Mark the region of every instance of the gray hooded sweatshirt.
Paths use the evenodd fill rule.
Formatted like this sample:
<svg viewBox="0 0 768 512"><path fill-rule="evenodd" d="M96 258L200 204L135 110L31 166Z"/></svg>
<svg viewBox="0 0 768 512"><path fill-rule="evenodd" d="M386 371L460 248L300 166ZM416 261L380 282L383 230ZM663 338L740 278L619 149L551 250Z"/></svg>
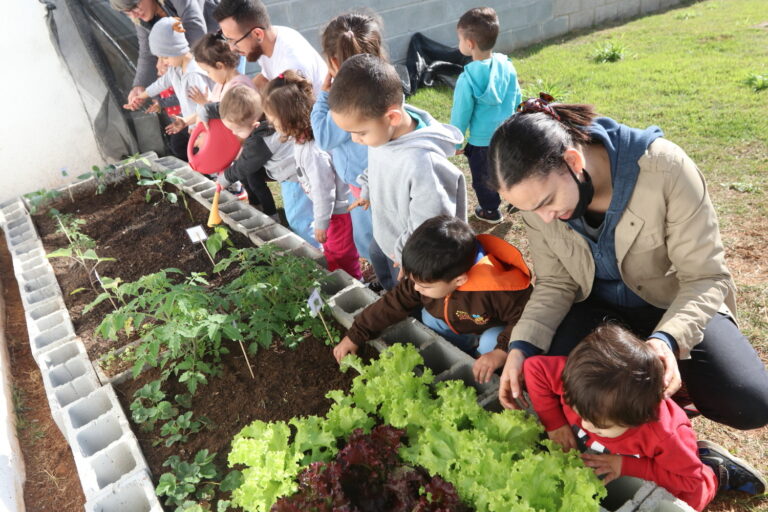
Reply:
<svg viewBox="0 0 768 512"><path fill-rule="evenodd" d="M466 221L467 217L466 189L465 178L461 171L447 159L456 152L456 145L463 141L463 136L456 127L438 122L429 113L406 104L407 111L421 120L426 126L410 132L379 147L369 147L368 168L358 179L362 186L361 196L370 200L373 225L373 237L383 252L396 262L400 263L403 246L413 231L427 219L444 214L454 216Z"/></svg>

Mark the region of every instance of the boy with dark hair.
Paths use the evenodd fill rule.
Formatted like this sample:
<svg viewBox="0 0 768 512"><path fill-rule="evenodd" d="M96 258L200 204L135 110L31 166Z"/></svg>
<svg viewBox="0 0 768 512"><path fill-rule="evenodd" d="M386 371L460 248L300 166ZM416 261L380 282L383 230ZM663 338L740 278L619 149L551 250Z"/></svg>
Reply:
<svg viewBox="0 0 768 512"><path fill-rule="evenodd" d="M731 455L723 448L708 441L698 441L685 412L672 400L664 397L663 366L661 361L648 345L618 325L606 324L599 327L578 344L568 357L554 356L534 356L524 362L525 382L534 408L546 430L549 438L567 450L575 448L585 451L581 459L608 483L619 476L632 476L653 481L697 510L702 510L720 490L738 490L754 494L763 494L766 484L761 475L746 462Z"/></svg>
<svg viewBox="0 0 768 512"><path fill-rule="evenodd" d="M521 94L514 66L507 55L492 52L499 32L499 22L495 11L488 6L469 10L460 19L457 26L460 53L472 57L472 62L466 65L456 84L450 122L464 134L469 127L468 141L463 151L468 160L472 176L472 184L479 202L474 214L478 219L493 224L500 223L504 218L499 210L500 198L497 192L489 186L488 149L492 135L501 122L510 116L521 101Z"/></svg>
<svg viewBox="0 0 768 512"><path fill-rule="evenodd" d="M334 349L334 355L339 362L349 352L355 353L359 346L389 326L407 318L414 309L422 307L422 322L470 355L481 354L473 367L474 378L481 383L489 381L494 371L505 363L510 333L520 316L531 292L530 272L517 249L503 240L491 235L476 235L465 221L444 215L427 220L416 229L406 243L402 253L402 266L405 276L394 289L360 313L342 341Z"/></svg>
<svg viewBox="0 0 768 512"><path fill-rule="evenodd" d="M439 123L428 113L404 103L401 81L394 67L379 57L361 53L346 60L335 77L328 98L332 119L341 129L350 133L353 142L369 146L368 169L359 178L362 187L361 198L351 206L372 207L373 239L370 249L372 264L382 286L391 290L400 276L395 266L400 263L403 246L415 228L429 218L443 214L466 219L466 188L463 174L447 159L455 153L455 145L464 139L455 127Z"/></svg>

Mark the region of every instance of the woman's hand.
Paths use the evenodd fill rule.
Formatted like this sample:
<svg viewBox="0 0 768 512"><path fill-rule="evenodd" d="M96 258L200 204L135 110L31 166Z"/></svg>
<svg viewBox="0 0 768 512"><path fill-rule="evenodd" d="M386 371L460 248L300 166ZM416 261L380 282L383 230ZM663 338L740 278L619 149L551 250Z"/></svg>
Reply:
<svg viewBox="0 0 768 512"><path fill-rule="evenodd" d="M570 426L567 424L551 431L547 431L548 438L562 447L565 452L575 449L577 449L577 444L575 436Z"/></svg>
<svg viewBox="0 0 768 512"><path fill-rule="evenodd" d="M507 356L500 382L499 391L499 399L503 407L507 409L514 409L527 408L529 405L525 399L522 392L524 387L523 378L523 365L525 358L523 352L517 349L511 349Z"/></svg>
<svg viewBox="0 0 768 512"><path fill-rule="evenodd" d="M646 342L661 360L664 367L664 375L663 379L664 385L664 397L668 398L675 394L682 386L682 382L676 356L666 342L658 338L649 338Z"/></svg>

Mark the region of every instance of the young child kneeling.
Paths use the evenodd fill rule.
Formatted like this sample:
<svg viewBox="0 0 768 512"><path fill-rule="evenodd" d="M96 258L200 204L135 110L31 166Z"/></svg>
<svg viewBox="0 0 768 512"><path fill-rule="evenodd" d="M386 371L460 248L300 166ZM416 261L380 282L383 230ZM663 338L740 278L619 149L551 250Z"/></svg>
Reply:
<svg viewBox="0 0 768 512"><path fill-rule="evenodd" d="M277 132L283 135L284 140L292 139L299 182L312 203L313 212L314 238L322 245L329 270L343 269L358 280L362 277L358 253L354 245L351 218L347 210L349 187L335 172L330 155L317 147L311 125L310 116L314 99L312 84L296 72L289 69L267 84L265 92L265 113Z"/></svg>
<svg viewBox="0 0 768 512"><path fill-rule="evenodd" d="M334 355L339 362L349 352L355 353L360 345L391 325L405 319L413 309L421 307L423 322L462 350L474 356L476 352L481 355L473 367L473 374L478 382L488 382L494 371L505 363L510 332L519 319L532 290L529 271L519 251L507 242L491 235L476 235L467 223L454 217L444 215L429 219L420 225L409 238L402 251L402 266L405 276L394 289L359 314L345 337L334 349Z"/></svg>
<svg viewBox="0 0 768 512"><path fill-rule="evenodd" d="M702 510L720 490L737 490L760 495L765 491L765 481L757 471L744 461L729 454L724 448L707 441L698 442L687 415L673 400L663 397L663 364L647 344L617 325L607 324L599 327L579 344L568 357L554 356L538 356L527 359L524 366L525 382L534 408L545 428L549 438L566 449L580 448L584 462L608 483L619 476L633 476L655 482L697 510Z"/></svg>

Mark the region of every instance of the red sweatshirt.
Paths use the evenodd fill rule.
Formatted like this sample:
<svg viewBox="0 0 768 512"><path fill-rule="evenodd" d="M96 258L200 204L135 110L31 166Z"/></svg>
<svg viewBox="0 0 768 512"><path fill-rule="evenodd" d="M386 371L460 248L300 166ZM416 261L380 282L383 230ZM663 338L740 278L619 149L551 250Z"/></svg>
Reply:
<svg viewBox="0 0 768 512"><path fill-rule="evenodd" d="M712 469L701 462L698 456L695 433L684 411L670 399L664 399L659 406L658 420L631 428L616 438L601 437L582 428L581 418L565 403L562 376L567 358L559 356L537 356L526 359L524 366L525 383L534 408L546 430L550 431L568 424L573 428L581 442L596 452L619 454L623 456L621 474L653 481L697 510L702 510L714 497L718 487L718 481Z"/></svg>

